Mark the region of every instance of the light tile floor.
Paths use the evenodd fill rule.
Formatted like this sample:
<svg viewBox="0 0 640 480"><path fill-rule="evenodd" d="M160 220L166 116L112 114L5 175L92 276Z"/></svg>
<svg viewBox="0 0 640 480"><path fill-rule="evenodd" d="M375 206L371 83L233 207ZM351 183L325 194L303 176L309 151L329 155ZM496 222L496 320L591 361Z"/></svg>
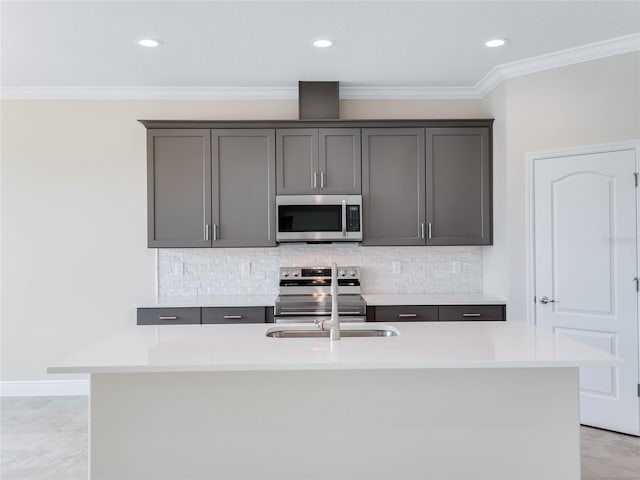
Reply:
<svg viewBox="0 0 640 480"><path fill-rule="evenodd" d="M582 480L640 480L640 438L583 426L581 432Z"/></svg>
<svg viewBox="0 0 640 480"><path fill-rule="evenodd" d="M4 480L86 480L88 476L88 459L87 455L88 435L88 398L83 396L74 397L4 397L0 399L0 477Z"/></svg>
<svg viewBox="0 0 640 480"><path fill-rule="evenodd" d="M87 480L88 405L87 397L5 397L0 400L0 477L4 480ZM624 435L587 427L581 427L582 451L582 480L640 480L640 438Z"/></svg>

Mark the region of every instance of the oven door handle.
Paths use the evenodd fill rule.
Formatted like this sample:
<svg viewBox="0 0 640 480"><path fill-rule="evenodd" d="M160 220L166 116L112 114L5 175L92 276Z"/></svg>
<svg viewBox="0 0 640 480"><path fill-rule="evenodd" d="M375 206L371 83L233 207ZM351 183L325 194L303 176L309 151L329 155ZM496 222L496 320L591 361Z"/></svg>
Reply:
<svg viewBox="0 0 640 480"><path fill-rule="evenodd" d="M274 323L310 323L312 324L315 319L314 317L304 316L291 317L275 316L274 319ZM366 316L348 316L350 317L341 318L341 323L357 323L366 322ZM325 318L329 319L327 315Z"/></svg>
<svg viewBox="0 0 640 480"><path fill-rule="evenodd" d="M300 316L326 316L332 313L329 311L309 311L305 312L284 310L278 313L277 315L287 316L291 315ZM361 315L364 313L361 311L339 311L338 314L341 315Z"/></svg>
<svg viewBox="0 0 640 480"><path fill-rule="evenodd" d="M347 224L346 204L346 199L342 199L342 233L343 237L347 237L347 229L346 222Z"/></svg>
<svg viewBox="0 0 640 480"><path fill-rule="evenodd" d="M331 313L329 312L317 311L290 311L292 310L283 309L283 310L277 313L277 315L306 316L318 316L327 315Z"/></svg>

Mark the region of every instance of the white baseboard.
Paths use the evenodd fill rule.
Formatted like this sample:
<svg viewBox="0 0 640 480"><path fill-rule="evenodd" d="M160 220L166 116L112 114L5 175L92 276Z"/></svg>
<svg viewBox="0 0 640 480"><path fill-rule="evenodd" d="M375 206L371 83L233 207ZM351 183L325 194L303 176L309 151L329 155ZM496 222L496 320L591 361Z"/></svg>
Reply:
<svg viewBox="0 0 640 480"><path fill-rule="evenodd" d="M0 382L0 396L5 397L32 396L77 396L89 394L89 380L53 380L51 381L4 381Z"/></svg>

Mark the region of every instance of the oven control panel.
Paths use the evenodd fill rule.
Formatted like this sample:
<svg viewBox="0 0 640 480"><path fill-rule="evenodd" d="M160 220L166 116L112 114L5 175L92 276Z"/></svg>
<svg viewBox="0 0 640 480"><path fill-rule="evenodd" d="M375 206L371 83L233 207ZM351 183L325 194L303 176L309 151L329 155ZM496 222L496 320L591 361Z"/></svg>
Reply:
<svg viewBox="0 0 640 480"><path fill-rule="evenodd" d="M331 278L331 267L280 267L280 279L315 279L319 280ZM338 278L343 278L355 280L360 278L360 271L359 267L349 266L339 267L337 273Z"/></svg>
<svg viewBox="0 0 640 480"><path fill-rule="evenodd" d="M300 297L316 295L328 295L331 291L331 267L319 266L321 267L280 267L279 288L280 297L285 296L293 296ZM353 266L341 266L337 268L337 281L339 288L339 295L359 295L361 293L360 288L360 268Z"/></svg>

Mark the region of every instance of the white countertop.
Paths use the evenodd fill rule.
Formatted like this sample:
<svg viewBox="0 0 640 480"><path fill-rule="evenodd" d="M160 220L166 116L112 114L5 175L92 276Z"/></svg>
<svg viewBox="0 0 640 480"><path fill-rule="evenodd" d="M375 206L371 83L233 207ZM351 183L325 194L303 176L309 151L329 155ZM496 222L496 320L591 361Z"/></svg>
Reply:
<svg viewBox="0 0 640 480"><path fill-rule="evenodd" d="M139 308L162 308L185 307L229 307L274 306L277 295L215 295L211 296L194 296L172 297L156 297L136 305Z"/></svg>
<svg viewBox="0 0 640 480"><path fill-rule="evenodd" d="M502 305L506 304L505 300L500 298L480 293L470 294L455 293L451 294L362 294L368 306L414 305Z"/></svg>
<svg viewBox="0 0 640 480"><path fill-rule="evenodd" d="M547 330L529 326L524 322L416 322L412 323L390 323L401 335L393 337L348 338L332 343L326 338L271 338L264 336L267 330L284 326L271 324L160 326L138 326L130 327L99 343L76 353L48 368L48 373L98 373L232 371L360 369L506 368L599 366L620 365L623 360ZM378 328L380 324L359 324L349 328ZM303 328L317 328L306 324Z"/></svg>
<svg viewBox="0 0 640 480"><path fill-rule="evenodd" d="M362 294L368 306L403 305L499 305L507 303L502 299L479 293L473 294ZM143 302L136 306L140 308L206 307L240 307L263 306L274 306L277 295L216 295L212 296L157 297Z"/></svg>

